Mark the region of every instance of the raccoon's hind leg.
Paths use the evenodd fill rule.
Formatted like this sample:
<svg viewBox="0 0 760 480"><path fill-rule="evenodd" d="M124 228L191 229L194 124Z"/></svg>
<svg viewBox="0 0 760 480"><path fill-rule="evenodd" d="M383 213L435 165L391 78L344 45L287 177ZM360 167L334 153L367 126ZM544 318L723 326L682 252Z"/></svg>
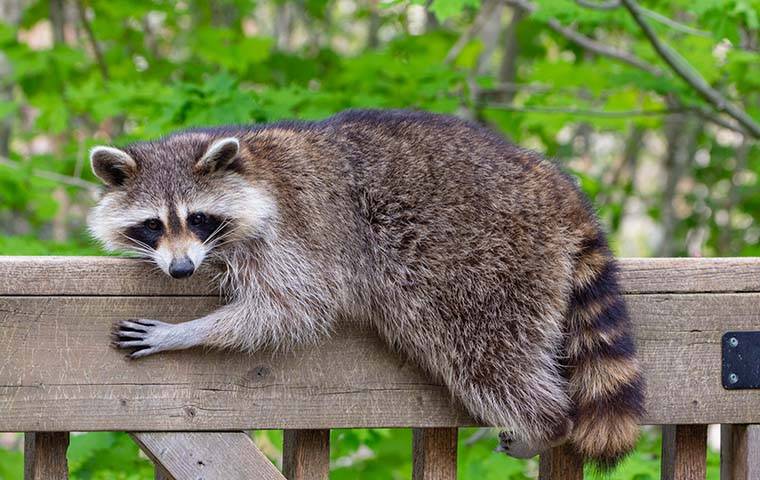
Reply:
<svg viewBox="0 0 760 480"><path fill-rule="evenodd" d="M451 389L473 416L487 424L508 429L500 435L499 450L511 456L522 458L529 458L565 441L572 428L572 403L568 394L567 383L559 369L554 346L554 334L533 329L530 335L523 336L523 332L495 331L484 327L480 338L469 338L471 344L488 346L477 356L471 348L469 358L463 354L459 356L460 361L455 361ZM515 338L528 338L532 341L515 343Z"/></svg>

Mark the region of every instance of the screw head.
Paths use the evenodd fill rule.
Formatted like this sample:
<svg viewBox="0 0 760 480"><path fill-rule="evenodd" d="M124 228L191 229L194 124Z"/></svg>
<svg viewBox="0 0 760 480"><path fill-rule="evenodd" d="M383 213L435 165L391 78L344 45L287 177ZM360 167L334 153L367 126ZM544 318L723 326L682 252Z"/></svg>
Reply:
<svg viewBox="0 0 760 480"><path fill-rule="evenodd" d="M738 346L738 339L734 337L731 337L728 342L731 347L735 347Z"/></svg>
<svg viewBox="0 0 760 480"><path fill-rule="evenodd" d="M737 383L738 381L738 377L735 373L731 373L728 377L730 383L733 384Z"/></svg>

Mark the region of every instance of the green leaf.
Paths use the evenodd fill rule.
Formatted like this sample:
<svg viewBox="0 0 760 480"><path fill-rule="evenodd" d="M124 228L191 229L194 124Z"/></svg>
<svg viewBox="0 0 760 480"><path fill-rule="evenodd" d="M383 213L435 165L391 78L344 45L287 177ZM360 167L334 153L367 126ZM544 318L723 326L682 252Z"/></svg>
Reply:
<svg viewBox="0 0 760 480"><path fill-rule="evenodd" d="M429 8L441 22L453 16L460 14L467 8L475 8L479 6L481 0L433 0L433 1Z"/></svg>

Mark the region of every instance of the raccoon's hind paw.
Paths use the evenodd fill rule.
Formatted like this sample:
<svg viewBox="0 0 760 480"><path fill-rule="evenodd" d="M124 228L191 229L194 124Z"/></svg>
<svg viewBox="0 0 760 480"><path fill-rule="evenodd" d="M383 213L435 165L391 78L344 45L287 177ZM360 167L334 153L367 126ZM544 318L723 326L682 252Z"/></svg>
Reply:
<svg viewBox="0 0 760 480"><path fill-rule="evenodd" d="M543 451L547 449L550 445L538 444L532 444L523 440L517 439L510 431L503 431L499 433L499 444L496 448L495 451L504 453L512 457L524 459L531 458L539 454Z"/></svg>
<svg viewBox="0 0 760 480"><path fill-rule="evenodd" d="M128 349L133 350L125 356L130 359L135 359L159 352L163 350L163 345L168 329L172 325L157 321L142 319L133 319L129 320L119 320L113 324L111 335L111 346L118 349Z"/></svg>
<svg viewBox="0 0 760 480"><path fill-rule="evenodd" d="M495 450L516 458L520 458L524 459L533 457L556 446L563 444L567 441L567 436L572 427L572 423L568 421L563 432L554 441L546 442L532 442L517 438L511 431L501 431L499 434L499 444Z"/></svg>

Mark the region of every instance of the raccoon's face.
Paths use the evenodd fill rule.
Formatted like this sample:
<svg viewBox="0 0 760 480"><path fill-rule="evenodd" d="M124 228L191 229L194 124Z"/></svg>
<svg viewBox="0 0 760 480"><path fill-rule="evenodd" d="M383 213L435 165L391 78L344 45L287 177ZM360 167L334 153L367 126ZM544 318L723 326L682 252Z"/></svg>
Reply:
<svg viewBox="0 0 760 480"><path fill-rule="evenodd" d="M186 133L172 136L158 141L133 144L122 150L104 146L92 148L90 156L93 171L106 185L105 193L88 218L89 230L109 250L127 250L151 259L166 273L175 278L189 277L211 252L230 247L237 242L271 236L276 209L273 198L264 185L252 180L241 157L240 142L234 137L214 139L200 133Z"/></svg>

